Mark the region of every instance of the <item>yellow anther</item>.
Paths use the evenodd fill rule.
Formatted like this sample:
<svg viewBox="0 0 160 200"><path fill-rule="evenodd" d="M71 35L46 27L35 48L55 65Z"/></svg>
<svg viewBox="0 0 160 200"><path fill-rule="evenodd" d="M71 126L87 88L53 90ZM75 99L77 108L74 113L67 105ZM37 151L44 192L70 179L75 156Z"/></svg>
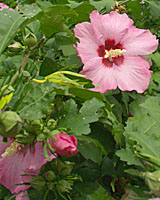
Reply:
<svg viewBox="0 0 160 200"><path fill-rule="evenodd" d="M0 156L3 158L5 158L11 156L16 152L19 150L20 150L25 146L22 144L20 144L16 142L13 142L13 144L12 142L10 146L6 148L5 152Z"/></svg>
<svg viewBox="0 0 160 200"><path fill-rule="evenodd" d="M105 50L105 53L104 58L109 58L110 61L112 61L112 57L116 57L121 56L125 53L126 53L126 50L125 49L121 50L122 49L116 49L114 50L110 49L112 50L107 51L109 50Z"/></svg>

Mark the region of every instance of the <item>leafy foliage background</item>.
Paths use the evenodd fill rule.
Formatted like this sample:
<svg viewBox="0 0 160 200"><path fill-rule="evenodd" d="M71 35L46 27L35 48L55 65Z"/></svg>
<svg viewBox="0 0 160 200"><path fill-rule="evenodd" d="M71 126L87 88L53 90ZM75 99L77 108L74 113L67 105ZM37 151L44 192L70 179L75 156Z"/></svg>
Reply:
<svg viewBox="0 0 160 200"><path fill-rule="evenodd" d="M160 187L157 190L151 186L155 182L160 185L159 176L152 180L148 175L160 170L160 112L160 56L159 49L154 54L149 55L153 63L151 69L153 72L149 87L144 94L138 94L135 92L123 92L118 89L113 91L108 91L103 95L99 93L87 90L87 88L93 87L91 81L69 74L53 75L44 85L30 81L35 78L43 81L46 76L59 71L70 71L78 73L82 67L82 63L73 46L77 40L74 36L73 29L76 24L85 21L89 21L89 16L92 10L96 9L101 13L107 13L111 11L111 6L115 9L115 1L111 0L73 0L53 0L47 1L37 0L21 0L11 1L2 1L16 10L12 11L5 9L0 12L0 84L1 90L4 85L11 85L14 89L14 94L8 108L18 113L25 121L26 125L23 129L19 138L24 141L23 132L25 130L31 134L33 139L37 138L38 141L43 141L48 133L54 131L60 132L64 131L77 137L78 143L79 154L71 158L57 158L61 161L74 163L72 170L67 175L58 170L57 160L49 163L43 167L39 176L38 187L31 183L32 187L28 191L29 197L33 200L37 198L47 200L53 199L96 200L127 199L126 196L131 199L145 200L159 195ZM134 20L136 28L149 29L160 39L160 2L156 0L129 0L127 1L118 1L119 5L125 7L127 14ZM15 198L7 189L2 186L0 188L0 199L6 200ZM53 180L47 180L46 173L50 171L54 172L57 178ZM58 186L61 180L65 181L65 188L69 188L63 193ZM55 119L56 124L54 128L49 129L47 124L50 119ZM26 36L31 33L36 37L30 37L29 43L26 42ZM40 126L36 127L32 125L34 120L39 120ZM69 176L76 177L72 185L69 181ZM16 43L20 43L20 47L12 47Z"/></svg>

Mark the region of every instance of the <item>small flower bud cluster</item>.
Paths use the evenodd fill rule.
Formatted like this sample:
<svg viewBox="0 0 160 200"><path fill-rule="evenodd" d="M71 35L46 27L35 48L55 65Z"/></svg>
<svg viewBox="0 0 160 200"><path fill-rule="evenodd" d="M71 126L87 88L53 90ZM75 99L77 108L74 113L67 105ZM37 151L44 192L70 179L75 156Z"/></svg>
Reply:
<svg viewBox="0 0 160 200"><path fill-rule="evenodd" d="M125 5L121 6L123 5L118 5L120 4L116 1L114 6L113 6L110 8L114 11L116 11L121 14L122 14L126 12L126 6Z"/></svg>

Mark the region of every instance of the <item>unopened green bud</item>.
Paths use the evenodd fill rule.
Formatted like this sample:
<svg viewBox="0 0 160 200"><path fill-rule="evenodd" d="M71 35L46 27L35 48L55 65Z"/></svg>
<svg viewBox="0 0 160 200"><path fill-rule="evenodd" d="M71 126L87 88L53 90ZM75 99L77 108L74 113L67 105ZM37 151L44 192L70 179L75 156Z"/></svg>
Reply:
<svg viewBox="0 0 160 200"><path fill-rule="evenodd" d="M4 96L8 95L13 92L15 91L13 87L8 85L4 85L1 89L1 95Z"/></svg>
<svg viewBox="0 0 160 200"><path fill-rule="evenodd" d="M44 177L48 180L46 181L50 181L49 182L54 180L56 177L55 173L52 171L47 171L44 176L46 176Z"/></svg>
<svg viewBox="0 0 160 200"><path fill-rule="evenodd" d="M23 71L22 73L23 75L22 80L25 82L27 82L31 77L30 73L27 71Z"/></svg>
<svg viewBox="0 0 160 200"><path fill-rule="evenodd" d="M24 50L24 46L23 46L18 42L16 42L8 46L12 51L17 52L22 50L23 48Z"/></svg>
<svg viewBox="0 0 160 200"><path fill-rule="evenodd" d="M20 131L22 127L22 121L18 114L12 111L6 111L2 113L1 112L0 119L0 134L4 137L13 137L17 135Z"/></svg>
<svg viewBox="0 0 160 200"><path fill-rule="evenodd" d="M152 172L147 172L143 173L143 174L145 178L146 183L150 189L153 193L154 194L157 196L160 196L160 170L156 170L158 171L155 171L151 173Z"/></svg>
<svg viewBox="0 0 160 200"><path fill-rule="evenodd" d="M73 163L68 161L63 162L59 160L58 159L57 168L57 169L60 175L62 176L66 176L70 174L73 168Z"/></svg>
<svg viewBox="0 0 160 200"><path fill-rule="evenodd" d="M29 132L36 133L37 131L41 131L42 130L42 126L44 125L42 125L40 120L34 120L29 123L25 123L24 126Z"/></svg>
<svg viewBox="0 0 160 200"><path fill-rule="evenodd" d="M43 142L46 138L44 134L42 133L40 134L38 134L37 139L38 142Z"/></svg>
<svg viewBox="0 0 160 200"><path fill-rule="evenodd" d="M32 178L30 182L31 186L39 191L43 189L44 189L45 183L46 185L45 179L41 176L36 176Z"/></svg>
<svg viewBox="0 0 160 200"><path fill-rule="evenodd" d="M59 180L56 186L56 187L58 191L58 192L62 193L69 192L69 190L73 190L72 189L68 181L64 180L60 180L60 182Z"/></svg>
<svg viewBox="0 0 160 200"><path fill-rule="evenodd" d="M55 128L57 123L56 122L54 119L50 119L47 123L48 130L49 129L51 130Z"/></svg>
<svg viewBox="0 0 160 200"><path fill-rule="evenodd" d="M31 33L29 33L25 36L24 41L25 46L31 47L35 45L37 43L37 39L35 35L34 34L30 32Z"/></svg>

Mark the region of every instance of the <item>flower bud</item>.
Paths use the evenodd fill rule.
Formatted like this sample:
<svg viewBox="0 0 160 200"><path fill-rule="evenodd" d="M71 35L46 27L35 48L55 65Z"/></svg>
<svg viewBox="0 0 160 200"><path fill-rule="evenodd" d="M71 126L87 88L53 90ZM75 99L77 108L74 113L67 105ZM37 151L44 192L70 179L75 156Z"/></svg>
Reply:
<svg viewBox="0 0 160 200"><path fill-rule="evenodd" d="M66 176L70 174L73 168L73 165L74 163L67 161L63 162L60 160L58 160L57 163L57 169L60 175L62 176Z"/></svg>
<svg viewBox="0 0 160 200"><path fill-rule="evenodd" d="M56 122L54 119L50 119L47 123L48 130L49 129L51 130L54 129L57 123Z"/></svg>
<svg viewBox="0 0 160 200"><path fill-rule="evenodd" d="M42 133L40 134L38 134L37 139L38 142L43 142L46 138L44 134Z"/></svg>
<svg viewBox="0 0 160 200"><path fill-rule="evenodd" d="M27 82L31 77L30 73L28 71L24 71L22 72L23 76L22 78L23 82Z"/></svg>
<svg viewBox="0 0 160 200"><path fill-rule="evenodd" d="M53 181L56 177L55 173L52 171L47 171L44 176L46 176L44 177L48 180L46 181Z"/></svg>
<svg viewBox="0 0 160 200"><path fill-rule="evenodd" d="M35 35L34 34L30 32L31 33L29 33L25 36L24 41L25 46L31 47L35 45L37 43L37 39Z"/></svg>
<svg viewBox="0 0 160 200"><path fill-rule="evenodd" d="M12 86L4 85L1 89L2 96L4 96L8 95L13 92L15 91L13 87Z"/></svg>
<svg viewBox="0 0 160 200"><path fill-rule="evenodd" d="M18 114L12 111L6 111L2 113L1 112L0 119L0 134L4 137L13 137L17 135L20 131L22 127L22 121Z"/></svg>
<svg viewBox="0 0 160 200"><path fill-rule="evenodd" d="M37 190L39 191L43 189L44 189L45 183L46 185L45 179L41 176L36 176L32 178L30 182L31 186Z"/></svg>
<svg viewBox="0 0 160 200"><path fill-rule="evenodd" d="M17 52L22 50L23 48L24 50L24 46L23 46L18 42L16 42L8 46L12 51Z"/></svg>
<svg viewBox="0 0 160 200"><path fill-rule="evenodd" d="M68 191L72 189L69 183L67 183L69 182L65 180L62 180L58 181L58 182L56 187L58 191L59 192L61 193L70 192Z"/></svg>
<svg viewBox="0 0 160 200"><path fill-rule="evenodd" d="M27 128L25 129L32 133L34 133L38 131L41 131L42 129L42 125L40 120L34 120L29 123L24 123L24 127Z"/></svg>
<svg viewBox="0 0 160 200"><path fill-rule="evenodd" d="M157 196L160 196L160 170L158 170L151 173L152 172L146 172L143 174L145 177L146 184L147 184L150 189L153 193L154 194Z"/></svg>
<svg viewBox="0 0 160 200"><path fill-rule="evenodd" d="M53 149L55 149L55 152L60 155L63 156L72 156L78 153L77 145L77 141L74 135L71 136L71 137L65 133L60 133L55 135L56 141L52 141L54 140L50 139L50 144Z"/></svg>
<svg viewBox="0 0 160 200"><path fill-rule="evenodd" d="M5 85L5 87L4 85L1 89L0 96L0 109L3 109L5 105L9 103L10 102L13 95L13 92L14 90L12 86Z"/></svg>

